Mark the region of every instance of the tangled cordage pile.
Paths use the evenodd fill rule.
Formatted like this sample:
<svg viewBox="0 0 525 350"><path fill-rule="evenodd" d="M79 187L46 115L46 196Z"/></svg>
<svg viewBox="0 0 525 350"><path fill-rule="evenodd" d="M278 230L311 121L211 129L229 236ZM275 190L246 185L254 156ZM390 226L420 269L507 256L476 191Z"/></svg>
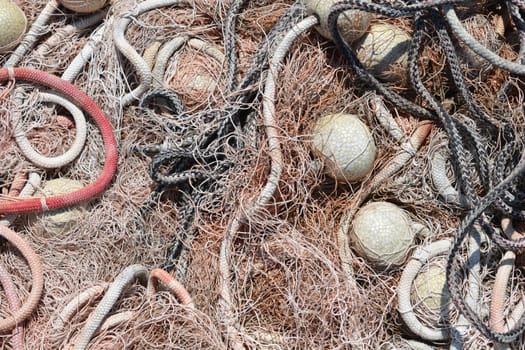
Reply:
<svg viewBox="0 0 525 350"><path fill-rule="evenodd" d="M0 347L8 349L230 349L486 349L522 349L525 306L521 251L525 216L523 136L525 121L523 82L525 71L524 1L425 1L307 0L301 1L195 0L13 1L26 15L0 54L0 234L6 242L0 251Z"/></svg>

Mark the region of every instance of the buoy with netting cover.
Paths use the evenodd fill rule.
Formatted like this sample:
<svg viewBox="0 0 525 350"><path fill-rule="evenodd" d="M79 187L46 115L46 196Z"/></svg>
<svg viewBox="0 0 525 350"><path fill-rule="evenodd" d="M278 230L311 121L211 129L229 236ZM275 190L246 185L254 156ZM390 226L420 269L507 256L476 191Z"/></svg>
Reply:
<svg viewBox="0 0 525 350"><path fill-rule="evenodd" d="M429 265L428 269L422 270L420 272L415 279L411 293L411 297L413 305L417 305L426 308L421 311L425 313L431 312L439 314L441 311L445 311L445 308L449 301L449 296L446 281L446 271L444 267L439 265Z"/></svg>
<svg viewBox="0 0 525 350"><path fill-rule="evenodd" d="M74 206L51 211L42 215L42 221L47 231L54 234L61 234L66 232L71 228L82 218L86 211L86 203L80 203ZM43 193L47 196L57 196L73 192L83 188L85 186L79 181L66 178L57 178L46 182L43 187Z"/></svg>
<svg viewBox="0 0 525 350"><path fill-rule="evenodd" d="M405 211L393 203L382 201L367 203L358 211L353 221L349 232L348 232L352 246L357 254L365 258L375 266L381 268L398 265L403 263L412 244L415 236L414 230L412 230L410 218Z"/></svg>
<svg viewBox="0 0 525 350"><path fill-rule="evenodd" d="M373 15L365 11L353 10L348 10L341 13L338 18L337 21L338 28L342 36L347 43L351 43L358 39L366 33ZM315 27L319 33L324 37L330 40L333 40L328 23L328 17L330 13L331 6L338 2L338 0L305 0L306 9L309 15L316 15L319 19L319 25Z"/></svg>
<svg viewBox="0 0 525 350"><path fill-rule="evenodd" d="M375 76L385 81L391 82L402 81L405 77L408 64L408 54L411 42L411 36L402 29L390 24L384 23L377 23L371 25L367 33L356 44L356 52L357 56L364 66L367 69Z"/></svg>
<svg viewBox="0 0 525 350"><path fill-rule="evenodd" d="M317 121L313 129L313 138L312 147L314 152L324 160L325 168L325 173L340 181L355 182L363 179L372 169L376 155L376 147L372 136L368 128L357 116L352 114L339 113L337 114L329 114L322 117Z"/></svg>
<svg viewBox="0 0 525 350"><path fill-rule="evenodd" d="M80 13L89 13L94 12L102 8L106 4L107 0L85 0L87 1L81 0L59 0L60 4L61 4L66 8L73 11Z"/></svg>
<svg viewBox="0 0 525 350"><path fill-rule="evenodd" d="M14 3L8 0L0 0L0 22L1 26L0 31L0 53L4 53L9 51L15 47L20 41L26 31L27 23L27 19L24 13L20 7Z"/></svg>

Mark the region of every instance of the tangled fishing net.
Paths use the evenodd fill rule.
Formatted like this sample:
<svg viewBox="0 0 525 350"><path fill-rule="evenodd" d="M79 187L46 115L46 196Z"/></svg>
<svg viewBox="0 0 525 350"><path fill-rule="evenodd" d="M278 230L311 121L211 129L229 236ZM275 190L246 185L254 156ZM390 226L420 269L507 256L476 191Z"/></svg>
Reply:
<svg viewBox="0 0 525 350"><path fill-rule="evenodd" d="M521 235L525 213L522 173L523 131L525 124L523 84L525 44L524 2L520 1L355 1L329 2L323 36L315 29L319 18L310 16L312 1L159 1L113 0L94 14L77 14L53 2L14 0L26 14L29 28L43 11L52 11L49 19L38 30L37 41L13 66L28 67L66 78L95 101L110 122L120 158L110 186L97 198L58 211L23 213L8 226L27 240L43 264L44 289L38 305L24 324L26 349L320 349L523 348L523 273L518 267L502 273L508 251L514 252L513 267L523 266ZM41 100L45 87L18 80L0 85L0 204L14 199L35 172L42 180L33 186L35 197L70 193L95 181L104 168L105 152L103 132L87 117L87 140L79 155L65 166L47 169L35 165L17 143L24 134L37 152L50 156L64 154L74 143L78 128L66 107ZM369 129L377 150L372 170L355 182L333 177L326 160L313 150L315 124L323 116L338 113L355 114ZM394 264L378 267L349 241L353 219L361 206L382 200L402 208L414 238L405 256ZM366 40L347 43L335 25L339 13L349 10L367 10L372 24L403 31L402 53L391 51L388 68L368 67L359 48ZM0 250L0 263L9 273L21 303L27 298L33 284L28 263L8 242ZM192 298L186 303L165 280L155 292L142 273L161 267L182 284ZM505 62L476 54L453 25L456 14L470 36ZM122 289L82 348L80 344L94 317L115 288ZM0 336L1 348L17 349L10 329ZM13 312L10 301L1 296L0 317L7 320ZM77 75L68 70L76 57L90 53ZM504 324L495 316L494 298L502 298ZM15 56L11 52L0 55L0 65L9 67ZM123 50L119 30L140 59ZM298 35L284 54L278 50L294 32ZM139 271L119 287L131 265ZM421 324L426 331L419 332L413 324ZM501 224L510 217L513 227Z"/></svg>

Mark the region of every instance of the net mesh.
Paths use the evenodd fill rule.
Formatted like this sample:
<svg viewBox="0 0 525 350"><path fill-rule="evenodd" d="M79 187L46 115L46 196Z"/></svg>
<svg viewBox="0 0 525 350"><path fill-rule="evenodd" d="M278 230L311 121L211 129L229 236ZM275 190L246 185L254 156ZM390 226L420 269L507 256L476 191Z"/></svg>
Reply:
<svg viewBox="0 0 525 350"><path fill-rule="evenodd" d="M364 259L350 252L354 277L351 281L342 269L336 232L344 213L355 205L359 193L366 191L375 175L402 149L382 126L369 106L370 90L352 73L335 45L323 38L313 29L302 35L292 47L277 78L276 114L284 166L275 195L261 211L249 211L266 182L270 168L269 149L261 115L260 94L244 106L253 108L251 116L236 125L220 153L228 160L229 170L215 175L211 188L190 182L188 188L158 187L149 175L151 155L136 151L136 145L177 145L179 134L190 135L215 128L220 121L202 112L208 109L225 110L235 104L225 86L225 65L186 45L171 58L162 82L180 96L190 119L179 118L163 107L148 113L136 104L122 109L119 99L139 84L135 68L115 48L112 35L118 18L141 2L128 0L113 0L105 18L102 38L96 45L90 62L73 83L95 100L113 125L120 154L117 175L103 196L91 202L66 232L50 232L48 216L38 213L18 217L11 228L29 240L44 264L45 289L37 310L25 324L27 349L67 349L72 345L100 297L80 308L62 330L53 327L60 311L83 290L103 282L111 282L124 267L139 263L150 269L165 264L168 248L179 239L187 248L187 268L182 281L195 302L195 309L180 305L175 296L164 291L148 299L145 287L133 284L125 290L110 314L131 310L133 316L94 336L88 349L126 348L227 349L222 323L226 317L219 306L221 277L219 257L221 244L232 221L239 211L247 213L230 250L231 291L237 330L247 349L317 349L340 348L375 349L415 336L406 328L397 310L396 292L403 266L378 271ZM100 173L104 156L100 131L88 120L88 140L79 158L65 168L44 171L31 164L18 150L11 121L15 112L22 112L24 128L34 148L45 154L59 154L68 149L76 133L65 110L37 101L37 91L45 90L25 83L22 105L13 101L13 85L0 86L0 197L7 195L16 174L34 172L41 174L43 187L50 178L65 177L89 184ZM442 203L430 178L432 157L444 140L437 124L419 152L394 176L386 180L367 200L394 202L407 211L413 221L426 225L432 236L415 238L414 247L454 235L462 216L459 208ZM322 172L322 163L311 151L311 131L316 120L322 115L340 112L356 114L369 126L379 151L372 173L364 181L354 184L338 183ZM126 32L126 38L140 55L155 41L163 43L183 34L197 37L222 49L224 45L223 27L232 1L198 1L191 7L165 7L135 17ZM60 7L52 17L43 39L18 64L60 75L89 40L94 27L64 33L63 28L81 18ZM490 113L521 131L524 124L522 81L499 68L468 75L466 80L476 101ZM247 1L235 20L239 78L248 72L259 44L267 39L274 24L292 5L292 1ZM445 67L443 50L437 41L429 43L419 61L425 86L453 112L464 111L464 105L448 87L451 79ZM27 298L31 285L29 268L19 253L7 244L1 246L0 261L12 276L20 300ZM486 264L479 304L487 304L501 250L488 242L484 248ZM388 103L394 118L406 135L411 135L420 120ZM513 28L507 28L504 43L498 46L500 56L514 60L520 44ZM47 2L18 0L31 24ZM463 8L462 17L475 13L495 21L497 6ZM519 271L510 279L510 305L518 302L523 280ZM471 329L465 349L479 349L493 344ZM424 104L405 84L390 84L391 89ZM410 32L411 21L403 18L379 18ZM509 79L512 87L502 100L494 99L502 84ZM8 303L4 297L0 298L0 317L9 317ZM497 40L471 23L480 40ZM196 74L204 76L212 83L194 87ZM196 208L188 227L184 223L187 208ZM10 349L10 335L0 337L0 347ZM264 80L257 80L247 90L262 91ZM0 56L0 64L4 64L9 55ZM53 39L62 29L61 40ZM449 347L445 341L434 346ZM184 233L195 232L191 239Z"/></svg>

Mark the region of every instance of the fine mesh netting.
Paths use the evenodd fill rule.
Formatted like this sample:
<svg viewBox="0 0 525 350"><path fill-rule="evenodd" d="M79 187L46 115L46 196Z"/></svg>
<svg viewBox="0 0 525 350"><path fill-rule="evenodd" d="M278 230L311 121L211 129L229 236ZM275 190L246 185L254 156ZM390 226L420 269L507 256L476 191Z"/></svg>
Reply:
<svg viewBox="0 0 525 350"><path fill-rule="evenodd" d="M95 14L76 14L51 1L14 1L27 15L29 28L50 5L52 16L38 28L37 42L13 64L14 53L0 53L0 65L31 68L67 78L99 106L112 127L119 156L115 174L104 192L80 204L54 211L35 210L18 214L8 227L26 240L41 260L45 285L37 306L23 324L26 349L483 349L510 343L509 348L522 349L523 279L520 235L525 209L521 177L524 122L522 75L474 53L453 30L446 14L449 1L343 1L332 8L332 14L355 7L373 14L372 23L390 24L423 41L418 49L412 42L405 63L393 66L404 78L387 82L366 76L367 69L352 57L359 44L326 39L311 25L299 33L302 23L315 23L307 1L160 1L112 0ZM47 156L59 156L73 145L78 128L66 107L41 100L41 94L54 90L28 81L5 79L0 91L0 203L14 203L27 178L37 173L42 182L34 185L34 197L59 195L45 188L56 179L74 180L81 188L94 182L103 171L107 148L100 128L86 112L87 138L80 154L63 167L47 168L34 164L18 146L19 135L25 135L35 150ZM336 113L355 114L367 127L378 150L371 170L358 181L335 180L312 143L315 122L324 115ZM386 200L404 210L414 236L405 257L397 264L378 266L355 250L349 237L353 219L364 204ZM523 71L523 5L521 1L456 2L456 12L465 29L482 45ZM184 303L171 280L152 292L141 271L127 279L92 334L85 331L128 267L137 265L148 271L161 267L185 287L193 302ZM425 277L424 271L441 271L447 282L441 308L429 310L413 287L407 291L399 286L417 260L422 263L416 275ZM22 305L34 285L28 264L15 245L5 241L0 250L0 264L7 270ZM493 322L493 290L503 290L505 327ZM407 313L429 328L445 335L436 340L411 328ZM421 258L432 243L449 240L448 248L431 258ZM9 319L13 312L1 283L0 318ZM505 281L501 260L507 251L515 251L512 271ZM11 328L0 336L1 348L17 349ZM298 33L280 62L274 63L289 33ZM410 293L411 309L404 312L399 293ZM501 221L511 218L515 235L505 234ZM75 75L71 69L77 56L88 58ZM65 183L54 190L69 193L75 190ZM122 39L132 47L138 59L121 46ZM0 220L7 219L3 208L0 204ZM435 282L418 279L419 286ZM272 76L276 90L267 86ZM351 134L340 142L352 142Z"/></svg>

